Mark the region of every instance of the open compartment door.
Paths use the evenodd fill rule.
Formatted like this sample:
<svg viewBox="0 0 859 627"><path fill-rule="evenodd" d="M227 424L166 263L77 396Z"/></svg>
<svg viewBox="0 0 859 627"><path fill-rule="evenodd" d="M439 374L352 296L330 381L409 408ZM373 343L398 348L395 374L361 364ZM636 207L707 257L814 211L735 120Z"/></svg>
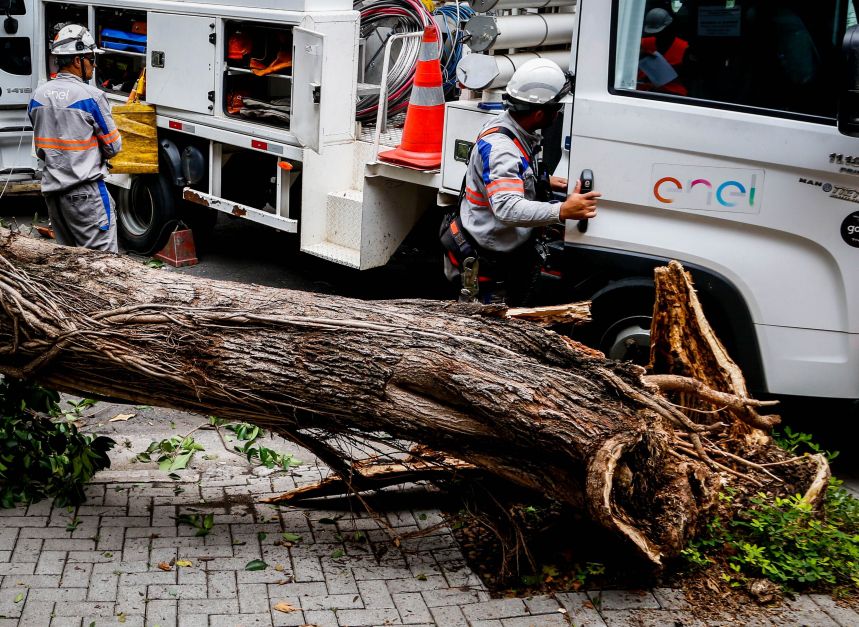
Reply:
<svg viewBox="0 0 859 627"><path fill-rule="evenodd" d="M319 152L322 142L321 102L323 89L322 82L324 34L302 28L296 27L293 31L293 88L291 130L303 146Z"/></svg>

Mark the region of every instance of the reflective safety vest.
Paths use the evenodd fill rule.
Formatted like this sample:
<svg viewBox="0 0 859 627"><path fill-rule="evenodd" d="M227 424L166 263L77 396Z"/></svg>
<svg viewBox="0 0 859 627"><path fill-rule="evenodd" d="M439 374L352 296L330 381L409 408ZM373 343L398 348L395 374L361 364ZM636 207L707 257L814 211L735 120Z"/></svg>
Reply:
<svg viewBox="0 0 859 627"><path fill-rule="evenodd" d="M662 92L685 96L689 95L686 87L677 79L659 87L650 84L645 73L639 70L638 77L638 86L641 90ZM683 63L689 44L684 39L675 38L668 50L661 54L665 59L679 74L679 70ZM655 36L641 38L641 49L643 54L652 54L657 52Z"/></svg>

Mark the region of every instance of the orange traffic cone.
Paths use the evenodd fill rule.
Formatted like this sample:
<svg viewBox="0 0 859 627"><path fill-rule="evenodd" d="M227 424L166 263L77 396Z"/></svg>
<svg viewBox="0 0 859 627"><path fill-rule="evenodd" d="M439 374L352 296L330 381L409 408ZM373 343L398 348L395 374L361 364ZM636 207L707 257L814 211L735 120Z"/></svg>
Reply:
<svg viewBox="0 0 859 627"><path fill-rule="evenodd" d="M424 31L405 123L402 142L396 149L379 154L379 159L399 165L420 169L436 169L440 167L444 118L444 95L439 57L438 34L435 27L427 26Z"/></svg>

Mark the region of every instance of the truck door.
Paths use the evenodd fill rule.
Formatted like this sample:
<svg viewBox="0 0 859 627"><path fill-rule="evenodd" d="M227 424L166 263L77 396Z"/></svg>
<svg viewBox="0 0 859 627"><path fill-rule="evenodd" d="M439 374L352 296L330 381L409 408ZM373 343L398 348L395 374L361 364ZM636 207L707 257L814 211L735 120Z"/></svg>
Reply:
<svg viewBox="0 0 859 627"><path fill-rule="evenodd" d="M0 0L0 106L4 109L28 105L34 81L33 75L32 50L34 19L31 0Z"/></svg>
<svg viewBox="0 0 859 627"><path fill-rule="evenodd" d="M857 21L852 0L785 1L751 0L612 0L582 0L580 22L570 175L592 168L605 202L585 233L568 224L567 245L604 251L677 259L717 273L739 292L753 324L769 392L859 399L859 237L859 140L839 133L836 123L838 95L845 78L839 74L840 48L846 28Z"/></svg>
<svg viewBox="0 0 859 627"><path fill-rule="evenodd" d="M31 130L26 108L35 84L33 57L33 38L35 25L33 0L0 0L0 177L23 171L31 171L35 164L30 154ZM5 178L0 178L0 191L4 186Z"/></svg>

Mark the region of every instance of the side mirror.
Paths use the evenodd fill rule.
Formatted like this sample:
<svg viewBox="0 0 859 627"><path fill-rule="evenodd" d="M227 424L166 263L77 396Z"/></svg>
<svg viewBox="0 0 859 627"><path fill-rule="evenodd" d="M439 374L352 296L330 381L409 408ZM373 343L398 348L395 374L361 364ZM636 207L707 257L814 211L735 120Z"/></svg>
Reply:
<svg viewBox="0 0 859 627"><path fill-rule="evenodd" d="M4 13L11 12L14 0L0 0L0 13Z"/></svg>
<svg viewBox="0 0 859 627"><path fill-rule="evenodd" d="M838 129L842 134L859 138L859 26L854 26L846 31L842 45L842 75L843 85L838 98Z"/></svg>

